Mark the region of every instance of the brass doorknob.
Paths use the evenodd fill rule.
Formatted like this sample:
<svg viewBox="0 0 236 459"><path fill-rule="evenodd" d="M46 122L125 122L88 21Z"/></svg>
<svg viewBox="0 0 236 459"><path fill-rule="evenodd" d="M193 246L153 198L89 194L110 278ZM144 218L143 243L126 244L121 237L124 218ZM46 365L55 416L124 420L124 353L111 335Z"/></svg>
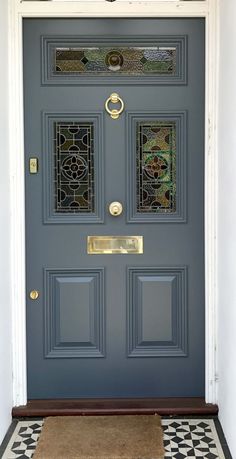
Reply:
<svg viewBox="0 0 236 459"><path fill-rule="evenodd" d="M29 295L32 300L36 300L39 296L39 292L36 290L32 290Z"/></svg>
<svg viewBox="0 0 236 459"><path fill-rule="evenodd" d="M123 207L121 203L119 202L112 202L109 206L109 211L112 216L118 216L122 213L123 209Z"/></svg>

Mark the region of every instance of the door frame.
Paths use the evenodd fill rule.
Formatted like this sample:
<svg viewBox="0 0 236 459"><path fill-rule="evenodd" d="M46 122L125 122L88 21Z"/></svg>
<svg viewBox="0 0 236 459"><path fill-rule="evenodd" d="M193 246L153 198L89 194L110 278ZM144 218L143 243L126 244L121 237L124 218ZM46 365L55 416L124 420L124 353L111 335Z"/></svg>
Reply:
<svg viewBox="0 0 236 459"><path fill-rule="evenodd" d="M11 221L11 290L13 365L13 406L25 405L27 401L26 326L26 294L25 255L25 194L24 171L23 64L23 47L22 34L23 18L30 18L133 17L177 17L203 17L206 21L206 50L205 54L206 64L205 78L206 90L205 115L205 325L205 355L206 359L205 370L205 403L217 403L217 341L216 337L217 323L216 317L217 305L217 240L218 168L217 116L218 102L219 32L219 0L151 0L147 1L139 0L118 0L114 4L103 0L67 1L69 0L35 1L9 0L9 33L8 37L9 51L9 127L10 183Z"/></svg>

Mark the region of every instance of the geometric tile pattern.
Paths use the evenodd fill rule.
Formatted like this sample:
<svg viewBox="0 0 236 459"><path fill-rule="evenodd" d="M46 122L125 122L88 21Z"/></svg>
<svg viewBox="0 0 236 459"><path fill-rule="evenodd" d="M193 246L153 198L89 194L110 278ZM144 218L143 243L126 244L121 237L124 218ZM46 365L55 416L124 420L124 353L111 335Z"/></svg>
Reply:
<svg viewBox="0 0 236 459"><path fill-rule="evenodd" d="M25 459L32 458L34 451L36 447L39 436L42 430L43 420L35 421L19 421L4 453L1 459L14 459L18 458L21 459Z"/></svg>
<svg viewBox="0 0 236 459"><path fill-rule="evenodd" d="M169 458L180 459L225 459L218 435L215 427L214 420L210 419L178 419L162 419L162 425L164 433L165 459ZM25 459L32 458L42 429L43 420L34 421L19 421L4 453L1 459Z"/></svg>
<svg viewBox="0 0 236 459"><path fill-rule="evenodd" d="M164 434L165 458L171 458L182 459L186 458L191 459L197 458L202 459L223 459L224 455L213 420L205 419L198 420L182 419L177 419L175 420L163 420L162 423Z"/></svg>

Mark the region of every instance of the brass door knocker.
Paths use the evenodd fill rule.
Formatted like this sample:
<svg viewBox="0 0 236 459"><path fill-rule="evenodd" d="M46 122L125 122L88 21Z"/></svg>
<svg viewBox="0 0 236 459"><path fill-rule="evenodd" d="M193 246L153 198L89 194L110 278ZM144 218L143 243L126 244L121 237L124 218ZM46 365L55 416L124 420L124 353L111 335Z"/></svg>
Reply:
<svg viewBox="0 0 236 459"><path fill-rule="evenodd" d="M105 103L105 108L106 110L110 115L112 119L118 119L121 113L123 112L124 108L124 103L117 93L112 93ZM110 109L109 106L110 102L111 103L115 104L120 103L120 105L121 105L119 109Z"/></svg>

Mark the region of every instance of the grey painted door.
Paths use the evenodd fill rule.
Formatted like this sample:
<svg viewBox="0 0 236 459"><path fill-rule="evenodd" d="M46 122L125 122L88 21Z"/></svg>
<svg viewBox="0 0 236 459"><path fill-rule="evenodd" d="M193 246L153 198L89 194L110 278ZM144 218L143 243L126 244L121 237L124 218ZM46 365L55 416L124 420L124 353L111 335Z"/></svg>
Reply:
<svg viewBox="0 0 236 459"><path fill-rule="evenodd" d="M204 94L204 21L200 19L26 19L24 25L25 156L26 182L27 311L28 398L127 397L204 396ZM116 120L105 110L105 101L116 92L125 106ZM87 236L127 236L131 239L93 241L89 248L103 253L88 253ZM116 216L110 215L109 204L115 201L122 203L123 212ZM135 253L134 236L143 236L143 253ZM29 158L38 158L38 173L30 173ZM120 110L122 103L113 98L106 108ZM35 300L29 296L34 289L40 294ZM110 246L122 253L107 253Z"/></svg>

